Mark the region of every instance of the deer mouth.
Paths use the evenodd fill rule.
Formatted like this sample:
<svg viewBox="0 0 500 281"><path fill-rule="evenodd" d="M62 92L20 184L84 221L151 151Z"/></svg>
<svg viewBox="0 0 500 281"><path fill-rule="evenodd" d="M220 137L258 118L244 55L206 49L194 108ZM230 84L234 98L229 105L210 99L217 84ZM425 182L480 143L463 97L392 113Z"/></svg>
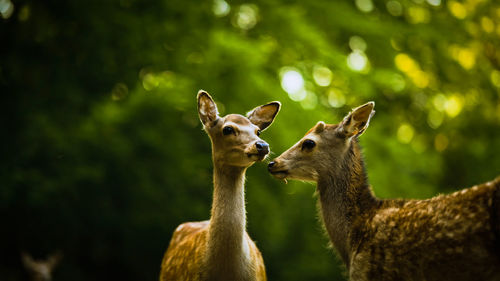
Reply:
<svg viewBox="0 0 500 281"><path fill-rule="evenodd" d="M248 158L252 159L254 161L261 161L265 159L267 155L267 153L247 153Z"/></svg>
<svg viewBox="0 0 500 281"><path fill-rule="evenodd" d="M269 170L270 173L275 177L279 179L285 179L288 175L288 171L284 170L278 171L273 171Z"/></svg>

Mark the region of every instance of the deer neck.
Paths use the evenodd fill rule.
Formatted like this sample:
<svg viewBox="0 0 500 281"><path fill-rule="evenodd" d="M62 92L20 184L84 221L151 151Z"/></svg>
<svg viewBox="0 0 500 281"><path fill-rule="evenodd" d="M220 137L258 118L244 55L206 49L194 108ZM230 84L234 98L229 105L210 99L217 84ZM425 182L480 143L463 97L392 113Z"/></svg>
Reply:
<svg viewBox="0 0 500 281"><path fill-rule="evenodd" d="M318 188L321 211L326 228L331 240L344 262L348 268L354 243L352 235L355 231L353 221L369 214L377 205L377 200L374 196L369 186L363 161L360 153L360 147L354 139L352 144L348 150L344 159L331 164L330 168L325 172L320 174L318 181Z"/></svg>
<svg viewBox="0 0 500 281"><path fill-rule="evenodd" d="M232 280L240 280L239 276L243 274L245 262L249 260L249 250L248 245L245 239L246 227L246 218L244 188L244 184L246 168L226 166L220 166L214 165L214 189L212 209L207 244L207 271L209 275L222 280L230 280L233 278L238 278Z"/></svg>

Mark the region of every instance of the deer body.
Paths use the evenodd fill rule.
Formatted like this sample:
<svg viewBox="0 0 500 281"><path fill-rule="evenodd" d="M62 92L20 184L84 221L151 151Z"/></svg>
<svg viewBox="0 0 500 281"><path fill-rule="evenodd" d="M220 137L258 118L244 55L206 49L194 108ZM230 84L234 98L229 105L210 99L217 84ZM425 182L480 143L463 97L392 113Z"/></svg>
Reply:
<svg viewBox="0 0 500 281"><path fill-rule="evenodd" d="M426 200L379 199L374 196L368 183L361 152L357 137L367 128L370 118L373 114L373 104L369 103L356 109L338 125L327 125L321 121L299 142L270 163L269 170L275 177L307 180L317 182L321 214L330 239L346 266L351 280L500 280L500 179L447 195L442 195Z"/></svg>
<svg viewBox="0 0 500 281"><path fill-rule="evenodd" d="M198 102L200 118L212 141L212 156L214 167L214 187L211 217L209 221L186 223L180 225L175 231L163 260L159 281L174 280L212 280L257 281L266 280L265 269L261 253L246 232L246 217L244 191L245 170L256 161L262 160L269 152L268 145L256 136L271 124L279 109L280 105L276 102L258 107L251 112L248 118L234 114L219 118L215 104L209 95L201 90L198 95Z"/></svg>

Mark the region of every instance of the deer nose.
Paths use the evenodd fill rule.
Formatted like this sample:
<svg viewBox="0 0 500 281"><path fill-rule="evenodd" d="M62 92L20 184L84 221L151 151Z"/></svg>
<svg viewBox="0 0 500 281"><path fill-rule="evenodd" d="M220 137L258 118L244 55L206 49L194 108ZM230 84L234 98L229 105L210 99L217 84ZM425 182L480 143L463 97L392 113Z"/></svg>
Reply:
<svg viewBox="0 0 500 281"><path fill-rule="evenodd" d="M265 154L269 153L269 145L265 142L261 141L257 141L255 144L256 147L259 154Z"/></svg>

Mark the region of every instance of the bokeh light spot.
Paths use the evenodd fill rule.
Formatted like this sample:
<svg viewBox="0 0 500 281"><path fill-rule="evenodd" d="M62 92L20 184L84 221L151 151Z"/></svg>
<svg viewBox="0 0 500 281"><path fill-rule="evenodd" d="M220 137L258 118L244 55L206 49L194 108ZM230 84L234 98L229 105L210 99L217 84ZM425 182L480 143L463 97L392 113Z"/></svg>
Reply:
<svg viewBox="0 0 500 281"><path fill-rule="evenodd" d="M442 94L437 94L439 95L434 96L432 100L432 102L434 106L434 108L438 110L439 111L443 112L445 110L445 106L447 101L446 97Z"/></svg>
<svg viewBox="0 0 500 281"><path fill-rule="evenodd" d="M491 73L490 77L492 84L496 87L500 88L500 71L496 70L493 70Z"/></svg>
<svg viewBox="0 0 500 281"><path fill-rule="evenodd" d="M435 110L431 110L428 115L427 122L428 124L431 128L436 129L442 124L444 118L444 114L442 112Z"/></svg>
<svg viewBox="0 0 500 281"><path fill-rule="evenodd" d="M19 21L23 22L28 20L30 16L31 12L30 6L28 5L24 5L19 11L18 17Z"/></svg>
<svg viewBox="0 0 500 281"><path fill-rule="evenodd" d="M374 6L371 0L355 0L355 4L357 8L361 11L366 13L371 12L374 8Z"/></svg>
<svg viewBox="0 0 500 281"><path fill-rule="evenodd" d="M439 152L441 152L445 150L448 146L449 142L448 137L447 137L443 134L439 134L435 136L434 143L435 149Z"/></svg>
<svg viewBox="0 0 500 281"><path fill-rule="evenodd" d="M316 94L312 92L308 91L306 91L306 95L300 104L304 109L309 110L316 108L318 102Z"/></svg>
<svg viewBox="0 0 500 281"><path fill-rule="evenodd" d="M292 95L304 90L304 81L303 77L299 71L297 69L289 67L284 67L280 72L281 80L281 84L282 88L290 95L291 93Z"/></svg>
<svg viewBox="0 0 500 281"><path fill-rule="evenodd" d="M495 27L494 23L489 17L483 16L481 19L481 25L484 31L488 33L492 33L494 31Z"/></svg>
<svg viewBox="0 0 500 281"><path fill-rule="evenodd" d="M342 92L340 90L336 89L330 89L328 92L328 101L329 105L335 108L339 108L345 105L346 101L346 99Z"/></svg>
<svg viewBox="0 0 500 281"><path fill-rule="evenodd" d="M368 61L368 59L364 53L359 51L353 51L348 55L347 60L347 64L350 69L355 71L360 72L367 69Z"/></svg>
<svg viewBox="0 0 500 281"><path fill-rule="evenodd" d="M349 40L349 45L352 51L358 51L362 52L366 51L367 45L364 39L358 36L352 36Z"/></svg>
<svg viewBox="0 0 500 281"><path fill-rule="evenodd" d="M245 4L241 5L238 11L236 19L236 25L240 28L244 30L248 30L252 28L257 24L258 16L258 8L256 5L252 4Z"/></svg>
<svg viewBox="0 0 500 281"><path fill-rule="evenodd" d="M315 66L313 69L313 78L316 84L323 87L329 86L331 83L333 75L330 69L326 67L322 66Z"/></svg>
<svg viewBox="0 0 500 281"><path fill-rule="evenodd" d="M404 77L401 75L396 73L392 75L390 82L391 87L395 92L399 92L403 90L406 86L406 83Z"/></svg>
<svg viewBox="0 0 500 281"><path fill-rule="evenodd" d="M427 3L433 6L439 6L441 4L441 0L427 0Z"/></svg>
<svg viewBox="0 0 500 281"><path fill-rule="evenodd" d="M426 139L421 135L414 137L411 143L411 146L415 152L420 154L426 151L427 147Z"/></svg>
<svg viewBox="0 0 500 281"><path fill-rule="evenodd" d="M226 1L222 0L215 0L213 4L212 9L213 13L218 17L222 17L228 15L230 11L230 6Z"/></svg>
<svg viewBox="0 0 500 281"><path fill-rule="evenodd" d="M159 83L159 81L152 73L149 73L145 74L142 80L142 84L145 90L150 91L158 87Z"/></svg>
<svg viewBox="0 0 500 281"><path fill-rule="evenodd" d="M408 19L410 23L415 24L424 23L428 23L430 20L430 14L428 10L426 8L418 6L411 6L408 10Z"/></svg>
<svg viewBox="0 0 500 281"><path fill-rule="evenodd" d="M461 3L454 1L448 1L447 4L449 10L453 16L459 19L464 19L467 15L467 11L464 5Z"/></svg>
<svg viewBox="0 0 500 281"><path fill-rule="evenodd" d="M463 97L457 94L450 96L446 101L445 106L445 110L448 116L452 117L452 118L457 116L461 111L463 107L464 103L464 101Z"/></svg>
<svg viewBox="0 0 500 281"><path fill-rule="evenodd" d="M471 69L475 64L476 59L473 51L469 49L461 49L458 54L458 61L461 66L465 69Z"/></svg>
<svg viewBox="0 0 500 281"><path fill-rule="evenodd" d="M113 101L118 101L124 99L128 94L128 87L123 83L117 83L113 88L111 93L111 97Z"/></svg>
<svg viewBox="0 0 500 281"><path fill-rule="evenodd" d="M400 142L403 143L410 143L413 138L415 132L414 131L413 127L409 124L407 123L403 123L398 129L397 133L397 137Z"/></svg>
<svg viewBox="0 0 500 281"><path fill-rule="evenodd" d="M430 82L430 75L427 73L421 70L419 64L406 54L402 53L395 56L395 63L396 67L406 74L412 81L415 85L420 88L424 88L428 86Z"/></svg>
<svg viewBox="0 0 500 281"><path fill-rule="evenodd" d="M404 72L408 72L413 71L417 69L417 65L416 65L415 61L406 54L402 53L399 54L395 56L395 63L397 68Z"/></svg>
<svg viewBox="0 0 500 281"><path fill-rule="evenodd" d="M296 92L289 92L288 95L290 99L297 102L302 101L306 98L307 94L306 90L304 89L302 89Z"/></svg>
<svg viewBox="0 0 500 281"><path fill-rule="evenodd" d="M422 88L424 88L428 86L429 84L429 78L428 74L423 71L414 71L411 76L413 81L417 87Z"/></svg>
<svg viewBox="0 0 500 281"><path fill-rule="evenodd" d="M403 12L403 8L400 2L399 1L391 0L386 3L386 8L390 15L391 14L393 16L401 16Z"/></svg>

